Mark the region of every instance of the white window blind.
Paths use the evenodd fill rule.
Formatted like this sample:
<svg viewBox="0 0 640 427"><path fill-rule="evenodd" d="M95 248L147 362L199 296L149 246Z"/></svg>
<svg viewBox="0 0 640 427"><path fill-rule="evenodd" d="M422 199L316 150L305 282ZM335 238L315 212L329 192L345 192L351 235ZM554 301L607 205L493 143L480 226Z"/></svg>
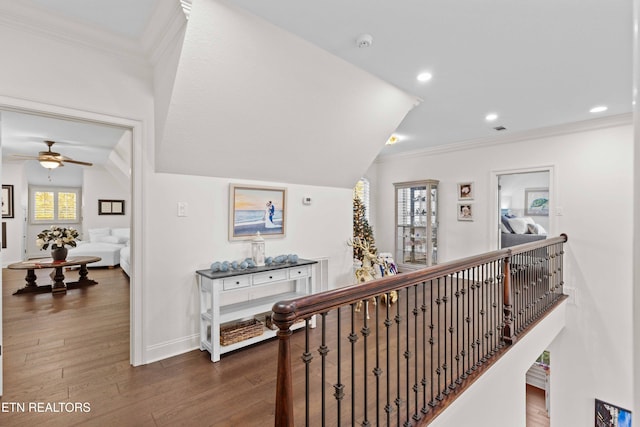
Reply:
<svg viewBox="0 0 640 427"><path fill-rule="evenodd" d="M45 187L29 187L30 198L29 201L30 218L32 223L78 223L80 220L80 198L81 188Z"/></svg>
<svg viewBox="0 0 640 427"><path fill-rule="evenodd" d="M370 199L369 195L370 191L370 187L369 180L365 178L361 178L357 183L354 189L354 197L359 197L365 208L365 217L368 222L369 218L370 204Z"/></svg>

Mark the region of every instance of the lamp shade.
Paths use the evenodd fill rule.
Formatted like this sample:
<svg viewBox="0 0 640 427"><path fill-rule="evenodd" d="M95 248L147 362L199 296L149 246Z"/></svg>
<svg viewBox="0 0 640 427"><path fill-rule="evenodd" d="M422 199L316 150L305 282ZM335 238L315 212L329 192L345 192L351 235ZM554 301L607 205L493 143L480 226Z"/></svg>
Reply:
<svg viewBox="0 0 640 427"><path fill-rule="evenodd" d="M40 165L45 168L50 169L54 169L60 166L60 162L55 160L48 159L46 160L39 160Z"/></svg>

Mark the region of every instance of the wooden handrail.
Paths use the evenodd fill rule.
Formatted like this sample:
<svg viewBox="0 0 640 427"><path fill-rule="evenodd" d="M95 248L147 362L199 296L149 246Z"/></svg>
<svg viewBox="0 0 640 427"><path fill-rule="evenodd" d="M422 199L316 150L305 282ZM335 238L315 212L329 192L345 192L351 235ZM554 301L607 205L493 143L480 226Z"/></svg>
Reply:
<svg viewBox="0 0 640 427"><path fill-rule="evenodd" d="M568 239L566 233L556 237L507 248L448 262L406 273L381 278L361 284L352 285L342 288L302 297L296 299L277 302L272 308L275 325L289 326L299 319L363 300L402 288L448 275L460 271L472 268L477 265L503 259L515 254L549 246L556 243L564 243Z"/></svg>

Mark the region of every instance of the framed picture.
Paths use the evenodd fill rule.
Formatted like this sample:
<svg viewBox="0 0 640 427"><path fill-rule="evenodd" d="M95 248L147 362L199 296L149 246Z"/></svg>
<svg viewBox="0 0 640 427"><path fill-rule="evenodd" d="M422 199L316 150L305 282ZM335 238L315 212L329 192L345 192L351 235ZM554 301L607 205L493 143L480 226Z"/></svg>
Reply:
<svg viewBox="0 0 640 427"><path fill-rule="evenodd" d="M466 182L464 183L458 183L458 200L473 200L474 196L474 188L473 182Z"/></svg>
<svg viewBox="0 0 640 427"><path fill-rule="evenodd" d="M458 203L458 210L457 208L458 216L458 220L461 221L473 221L473 204L467 203Z"/></svg>
<svg viewBox="0 0 640 427"><path fill-rule="evenodd" d="M595 399L595 427L607 427L611 426L624 427L631 427L631 411L619 407L597 399Z"/></svg>
<svg viewBox="0 0 640 427"><path fill-rule="evenodd" d="M7 237L6 222L2 222L2 233L1 237L2 241L2 246L1 244L2 249L6 249L7 247Z"/></svg>
<svg viewBox="0 0 640 427"><path fill-rule="evenodd" d="M98 201L98 215L125 215L125 200L106 200L102 199Z"/></svg>
<svg viewBox="0 0 640 427"><path fill-rule="evenodd" d="M549 216L549 192L548 188L530 188L525 190L525 215L532 216Z"/></svg>
<svg viewBox="0 0 640 427"><path fill-rule="evenodd" d="M2 202L2 218L14 218L14 193L13 195L14 185L2 185L2 194L1 198Z"/></svg>
<svg viewBox="0 0 640 427"><path fill-rule="evenodd" d="M285 236L286 222L286 188L248 186L246 185L230 184L229 240L245 240L253 238L258 231L264 238L276 238Z"/></svg>

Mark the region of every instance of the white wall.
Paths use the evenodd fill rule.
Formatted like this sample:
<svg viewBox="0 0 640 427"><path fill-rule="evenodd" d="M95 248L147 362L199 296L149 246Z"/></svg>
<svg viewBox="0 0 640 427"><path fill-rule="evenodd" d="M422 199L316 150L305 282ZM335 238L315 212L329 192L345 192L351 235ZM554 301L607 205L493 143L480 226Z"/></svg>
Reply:
<svg viewBox="0 0 640 427"><path fill-rule="evenodd" d="M632 407L632 314L632 254L633 200L630 190L633 186L633 143L632 126L628 124L587 131L583 131L464 150L384 159L378 165L378 178L377 237L379 247L393 244L393 193L390 183L430 178L440 179L440 244L442 260L451 260L479 253L496 247L492 237L495 189L490 188L492 171L553 165L555 173L556 206L563 208L564 214L554 218L552 234L567 233L569 237L565 258L565 286L575 288L578 303L567 308L568 317L566 330L552 345L552 425L588 425L593 423L593 399L597 398L628 408ZM459 222L456 218L456 182L475 181L475 218L473 222Z"/></svg>
<svg viewBox="0 0 640 427"><path fill-rule="evenodd" d="M88 229L104 227L120 228L129 227L131 220L130 214L131 208L130 189L122 186L121 182L113 177L113 175L102 167L97 165L90 168L85 168L83 176L83 211L82 232L86 233ZM98 215L98 199L117 200L124 200L125 205L125 215Z"/></svg>
<svg viewBox="0 0 640 427"><path fill-rule="evenodd" d="M2 221L6 222L7 232L7 248L1 250L2 258L2 267L15 262L22 261L25 248L24 235L25 220L27 197L27 184L24 172L24 164L10 163L2 163L2 184L7 185L13 185L14 191L14 218L3 218Z"/></svg>
<svg viewBox="0 0 640 427"><path fill-rule="evenodd" d="M140 239L134 241L134 293L139 291L143 307L140 313L142 329L140 362L144 363L196 348L197 319L195 283L195 270L208 267L213 260L244 256L247 244L227 242L228 180L182 175L160 174L154 172L154 93L151 67L142 67L139 63L67 42L0 26L0 43L4 66L0 68L0 105L23 104L14 100L33 102L127 119L141 123L141 128L134 133L134 141L142 141L134 149L134 181L135 197L132 203L134 222L139 214L142 218L138 228ZM345 242L352 234L352 211L351 190L267 182L289 188L289 221L286 239L267 242L267 253L296 253L305 258L325 257L329 259L329 283L339 285L350 279L351 253ZM177 201L188 202L188 217L176 217ZM310 207L302 206L302 196L310 196L315 200ZM279 135L264 134L261 143L267 144ZM162 91L165 80L155 89ZM136 250L141 250L140 258L135 258ZM180 49L168 49L169 54ZM235 158L228 161L243 162Z"/></svg>
<svg viewBox="0 0 640 427"><path fill-rule="evenodd" d="M551 343L561 330L565 323L567 302L565 302L555 309L512 347L504 356L499 359L453 402L450 406L429 425L433 427L469 426L488 427L526 427L526 387L525 382L526 372L536 359ZM556 424L552 421L551 425L569 426L590 425L576 423ZM506 382L505 377L512 380ZM556 393L552 386L552 393Z"/></svg>

